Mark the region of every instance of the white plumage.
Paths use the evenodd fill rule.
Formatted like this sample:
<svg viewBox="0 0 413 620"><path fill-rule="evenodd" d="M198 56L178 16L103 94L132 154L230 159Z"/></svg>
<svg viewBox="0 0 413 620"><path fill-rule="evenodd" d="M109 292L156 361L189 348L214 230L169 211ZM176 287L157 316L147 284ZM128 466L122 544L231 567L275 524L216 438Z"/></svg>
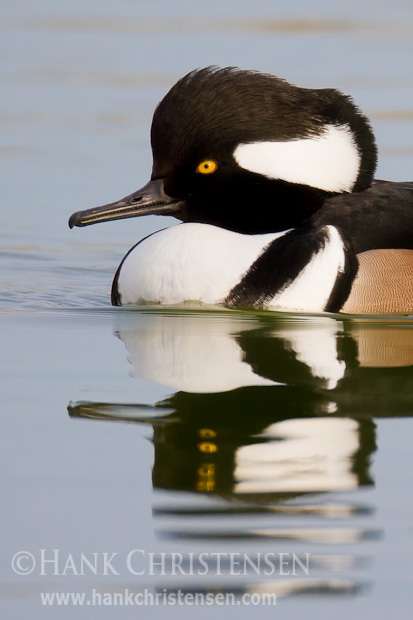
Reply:
<svg viewBox="0 0 413 620"><path fill-rule="evenodd" d="M177 304L187 301L195 301L207 304L221 304L269 244L289 231L257 235L240 234L207 224L186 223L159 231L138 243L126 257L121 267L117 284L122 304L139 303L143 301L164 304ZM326 246L316 254L292 283L267 304L269 308L298 310L313 312L323 311L339 272L344 268L344 251L340 235L334 227L329 226Z"/></svg>
<svg viewBox="0 0 413 620"><path fill-rule="evenodd" d="M289 182L306 185L326 191L337 192L352 191L359 173L360 163L360 155L352 133L348 126L327 125L322 134L310 138L298 139L286 141L267 141L241 144L234 150L234 157L239 166L252 172L260 174L272 179L278 179Z"/></svg>

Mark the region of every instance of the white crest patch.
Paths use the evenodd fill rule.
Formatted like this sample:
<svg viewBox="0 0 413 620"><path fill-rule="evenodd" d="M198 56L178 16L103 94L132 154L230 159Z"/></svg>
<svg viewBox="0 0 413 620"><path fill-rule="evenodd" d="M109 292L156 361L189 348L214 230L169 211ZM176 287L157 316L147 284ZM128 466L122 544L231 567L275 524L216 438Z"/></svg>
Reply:
<svg viewBox="0 0 413 620"><path fill-rule="evenodd" d="M306 185L326 191L337 192L352 191L359 172L360 162L360 155L350 128L345 125L338 126L332 125L327 125L325 130L321 135L308 138L286 141L274 141L258 142L238 145L233 155L238 165L245 169L265 176L272 179L278 179L288 182Z"/></svg>

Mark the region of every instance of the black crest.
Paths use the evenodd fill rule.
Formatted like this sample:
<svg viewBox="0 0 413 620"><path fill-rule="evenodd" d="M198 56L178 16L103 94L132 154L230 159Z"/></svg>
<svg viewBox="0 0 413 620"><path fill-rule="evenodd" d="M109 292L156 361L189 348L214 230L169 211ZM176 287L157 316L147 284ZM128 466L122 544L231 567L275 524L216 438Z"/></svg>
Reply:
<svg viewBox="0 0 413 620"><path fill-rule="evenodd" d="M334 89L315 90L297 87L275 76L231 67L227 68L208 67L190 72L176 83L156 108L153 119L151 137L154 159L153 177L161 177L171 173L171 169L210 156L213 148L230 156L238 144L267 140L287 141L321 134L326 124L348 125L353 134L361 156L361 167L353 191L359 191L369 187L373 178L377 157L374 136L367 119L358 109L349 97Z"/></svg>

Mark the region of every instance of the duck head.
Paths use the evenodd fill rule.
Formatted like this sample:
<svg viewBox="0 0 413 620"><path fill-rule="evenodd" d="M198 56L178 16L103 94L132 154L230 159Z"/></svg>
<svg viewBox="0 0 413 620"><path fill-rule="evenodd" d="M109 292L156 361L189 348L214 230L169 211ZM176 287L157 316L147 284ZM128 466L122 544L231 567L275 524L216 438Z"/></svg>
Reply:
<svg viewBox="0 0 413 620"><path fill-rule="evenodd" d="M316 90L296 87L275 76L232 68L210 67L193 71L178 81L155 109L151 131L153 162L151 180L142 188L117 202L72 214L69 223L70 227L150 214L172 215L185 222L207 223L238 232L249 233L275 232L296 226L320 208L329 196L339 193L361 191L369 187L373 179L377 157L374 136L367 119L347 96L334 89Z"/></svg>

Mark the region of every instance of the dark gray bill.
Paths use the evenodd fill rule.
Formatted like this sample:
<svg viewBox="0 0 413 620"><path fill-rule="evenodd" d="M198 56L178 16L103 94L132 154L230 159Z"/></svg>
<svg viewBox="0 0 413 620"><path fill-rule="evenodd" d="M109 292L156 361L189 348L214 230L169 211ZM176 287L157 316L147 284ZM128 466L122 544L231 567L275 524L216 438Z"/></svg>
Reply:
<svg viewBox="0 0 413 620"><path fill-rule="evenodd" d="M112 203L82 211L75 212L69 219L69 227L73 228L74 226L81 227L90 225L101 222L140 216L154 214L172 215L177 213L180 209L183 203L172 198L165 193L162 179L151 181L139 190L117 202Z"/></svg>

